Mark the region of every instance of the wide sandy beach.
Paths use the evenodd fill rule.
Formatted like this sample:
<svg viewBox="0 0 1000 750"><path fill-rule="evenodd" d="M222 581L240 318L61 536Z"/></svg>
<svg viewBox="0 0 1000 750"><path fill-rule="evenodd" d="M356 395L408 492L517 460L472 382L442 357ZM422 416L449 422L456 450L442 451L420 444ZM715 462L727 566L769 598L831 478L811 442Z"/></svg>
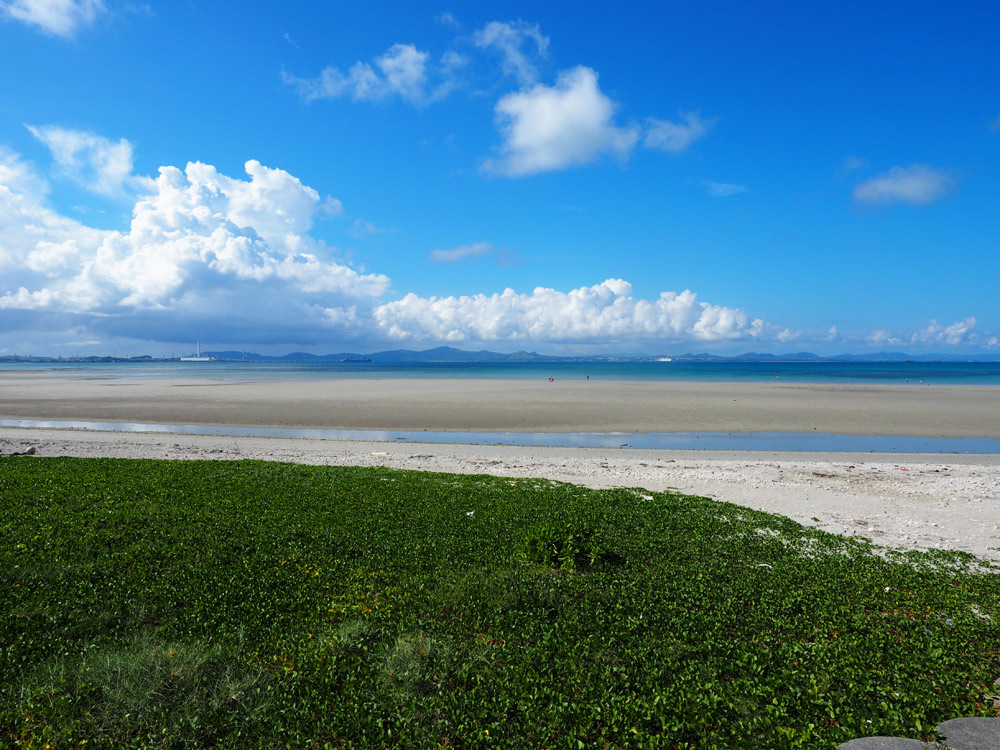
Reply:
<svg viewBox="0 0 1000 750"><path fill-rule="evenodd" d="M336 429L561 432L821 432L854 435L903 435L927 437L1000 437L1000 386L854 385L755 383L518 380L514 379L343 379L318 381L266 382L252 381L87 379L55 376L39 377L9 371L0 376L0 418L10 418L308 427Z"/></svg>
<svg viewBox="0 0 1000 750"><path fill-rule="evenodd" d="M912 385L885 386L718 383L408 379L248 382L82 379L53 375L40 377L9 371L0 376L0 418L370 429L562 432L813 432L940 437L1000 437L1000 387ZM538 476L597 487L626 486L693 493L785 515L832 532L861 535L893 547L958 549L1000 561L1000 455L903 455L679 451L330 441L0 427L0 454L35 449L35 457L67 455L191 459L260 459L322 464L379 465L399 468L522 477Z"/></svg>

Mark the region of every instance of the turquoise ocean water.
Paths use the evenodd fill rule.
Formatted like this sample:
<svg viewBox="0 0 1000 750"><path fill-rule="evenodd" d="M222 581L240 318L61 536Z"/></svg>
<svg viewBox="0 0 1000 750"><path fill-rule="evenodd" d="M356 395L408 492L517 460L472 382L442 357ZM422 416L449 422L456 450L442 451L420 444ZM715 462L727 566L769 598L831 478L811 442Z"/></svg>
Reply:
<svg viewBox="0 0 1000 750"><path fill-rule="evenodd" d="M82 378L207 379L234 381L280 381L354 378L484 378L598 380L752 382L782 381L799 383L888 384L918 383L945 385L1000 385L1000 362L884 362L866 363L844 362L641 362L411 363L392 364L355 362L218 362L76 363L0 363L0 371L26 371Z"/></svg>

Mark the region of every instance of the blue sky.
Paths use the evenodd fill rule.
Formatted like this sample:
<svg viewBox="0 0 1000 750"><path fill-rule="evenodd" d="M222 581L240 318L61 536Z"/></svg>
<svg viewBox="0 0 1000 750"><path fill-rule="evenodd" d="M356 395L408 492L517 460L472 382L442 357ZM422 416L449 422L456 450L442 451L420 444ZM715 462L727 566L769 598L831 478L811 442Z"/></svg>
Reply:
<svg viewBox="0 0 1000 750"><path fill-rule="evenodd" d="M496 3L476 6L399 3L128 2L113 0L0 0L0 354L180 353L198 339L207 348L329 352L436 346L565 352L900 351L1000 354L1000 103L999 6L993 3L679 3L624 9L607 4Z"/></svg>

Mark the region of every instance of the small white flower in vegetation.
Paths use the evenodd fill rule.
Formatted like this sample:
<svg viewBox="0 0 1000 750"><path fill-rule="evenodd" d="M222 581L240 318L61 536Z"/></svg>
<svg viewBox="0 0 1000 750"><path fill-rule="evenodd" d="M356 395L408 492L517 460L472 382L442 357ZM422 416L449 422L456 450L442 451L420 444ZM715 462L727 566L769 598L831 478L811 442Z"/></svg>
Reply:
<svg viewBox="0 0 1000 750"><path fill-rule="evenodd" d="M470 517L471 517L474 515L474 511L469 511L465 514Z"/></svg>
<svg viewBox="0 0 1000 750"><path fill-rule="evenodd" d="M885 592L889 592L891 589L891 587L886 586L884 590Z"/></svg>

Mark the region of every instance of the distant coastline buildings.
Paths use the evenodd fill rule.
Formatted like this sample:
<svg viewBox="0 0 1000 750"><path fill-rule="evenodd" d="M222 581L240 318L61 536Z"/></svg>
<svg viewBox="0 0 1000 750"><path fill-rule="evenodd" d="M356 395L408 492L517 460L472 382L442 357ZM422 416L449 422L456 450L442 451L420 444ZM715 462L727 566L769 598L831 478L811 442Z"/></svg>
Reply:
<svg viewBox="0 0 1000 750"><path fill-rule="evenodd" d="M215 361L215 357L211 356L202 356L200 348L200 341L197 342L196 354L193 356L181 357L179 361L186 362L206 362Z"/></svg>

